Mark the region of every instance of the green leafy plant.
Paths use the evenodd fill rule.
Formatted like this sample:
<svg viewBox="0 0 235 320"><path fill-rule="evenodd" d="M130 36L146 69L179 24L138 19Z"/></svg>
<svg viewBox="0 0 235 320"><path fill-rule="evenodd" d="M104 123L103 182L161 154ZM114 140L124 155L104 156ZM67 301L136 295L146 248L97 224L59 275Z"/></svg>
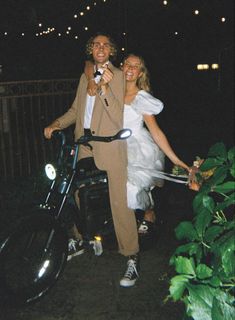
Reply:
<svg viewBox="0 0 235 320"><path fill-rule="evenodd" d="M192 221L183 221L176 227L175 231L177 239L184 242L178 247L170 260L170 264L175 267L177 274L170 280L170 297L175 301L183 301L186 308L186 315L189 319L200 320L231 320L235 319L235 301L234 297L235 283L235 225L234 216L235 192L235 146L228 151L223 143L217 143L211 147L205 160L201 165L196 175L196 179L200 185L200 189L193 201L193 206L194 216Z"/></svg>

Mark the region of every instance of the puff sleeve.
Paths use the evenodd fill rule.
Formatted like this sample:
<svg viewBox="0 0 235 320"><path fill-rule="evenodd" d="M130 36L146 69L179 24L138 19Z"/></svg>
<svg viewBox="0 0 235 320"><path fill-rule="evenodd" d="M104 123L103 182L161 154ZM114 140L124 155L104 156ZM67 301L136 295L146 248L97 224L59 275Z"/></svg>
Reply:
<svg viewBox="0 0 235 320"><path fill-rule="evenodd" d="M144 115L144 114L151 115L156 115L160 113L163 109L164 106L162 102L158 99L154 97L149 93L143 90L140 90L137 95L132 106L135 111L139 114Z"/></svg>

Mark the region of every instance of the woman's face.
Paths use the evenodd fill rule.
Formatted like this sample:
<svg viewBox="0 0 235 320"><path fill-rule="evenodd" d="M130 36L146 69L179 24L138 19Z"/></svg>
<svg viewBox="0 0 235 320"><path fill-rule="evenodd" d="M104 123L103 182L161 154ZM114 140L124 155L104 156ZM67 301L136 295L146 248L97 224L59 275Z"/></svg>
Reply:
<svg viewBox="0 0 235 320"><path fill-rule="evenodd" d="M126 81L132 81L136 82L138 78L142 75L141 66L141 62L139 58L135 56L129 56L124 62L123 66L123 70L125 77Z"/></svg>

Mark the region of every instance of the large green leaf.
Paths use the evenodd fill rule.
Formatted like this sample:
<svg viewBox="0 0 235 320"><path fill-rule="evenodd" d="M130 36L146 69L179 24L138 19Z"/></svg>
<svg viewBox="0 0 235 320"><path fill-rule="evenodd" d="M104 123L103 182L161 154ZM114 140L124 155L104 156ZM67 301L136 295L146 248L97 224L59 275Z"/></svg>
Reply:
<svg viewBox="0 0 235 320"><path fill-rule="evenodd" d="M175 258L175 268L177 272L177 273L181 274L185 274L195 276L195 268L194 264L193 259L189 259L185 257L179 256Z"/></svg>
<svg viewBox="0 0 235 320"><path fill-rule="evenodd" d="M191 256L197 253L199 244L194 242L189 242L191 243L188 243L184 245L179 246L176 250L175 253L177 255L181 253L187 253Z"/></svg>
<svg viewBox="0 0 235 320"><path fill-rule="evenodd" d="M208 282L206 283L209 283L212 287L216 287L216 288L220 286L222 284L220 278L216 276L213 277L207 280Z"/></svg>
<svg viewBox="0 0 235 320"><path fill-rule="evenodd" d="M235 164L234 162L230 169L230 172L231 176L235 178Z"/></svg>
<svg viewBox="0 0 235 320"><path fill-rule="evenodd" d="M235 301L234 301L233 297L226 293L220 290L217 290L217 293L213 300L212 309L212 313L211 311L212 316L212 320L234 320L235 318L235 309L233 305Z"/></svg>
<svg viewBox="0 0 235 320"><path fill-rule="evenodd" d="M211 147L210 148L208 152L208 157L217 157L223 159L225 162L227 158L227 151L225 146L223 142L218 142L220 143L217 143Z"/></svg>
<svg viewBox="0 0 235 320"><path fill-rule="evenodd" d="M222 255L222 259L224 270L226 275L231 277L235 277L235 254L234 250L230 249L229 249Z"/></svg>
<svg viewBox="0 0 235 320"><path fill-rule="evenodd" d="M212 242L223 232L224 228L222 226L216 225L215 225L208 227L208 228L205 233L204 237L204 241L207 243L211 243Z"/></svg>
<svg viewBox="0 0 235 320"><path fill-rule="evenodd" d="M200 212L203 208L204 207L203 204L203 200L204 194L200 192L194 197L193 204L193 209L194 213Z"/></svg>
<svg viewBox="0 0 235 320"><path fill-rule="evenodd" d="M224 161L221 159L211 158L209 158L205 160L200 167L200 171L207 171L223 164Z"/></svg>
<svg viewBox="0 0 235 320"><path fill-rule="evenodd" d="M216 185L223 183L228 174L228 167L226 166L223 166L219 167L215 170L213 175L207 180L206 185L210 187L211 190L213 190Z"/></svg>
<svg viewBox="0 0 235 320"><path fill-rule="evenodd" d="M230 249L233 250L235 250L235 237L234 230L229 230L231 231L228 231L215 241L211 248L212 252L214 252L215 255L219 254L220 255L224 252Z"/></svg>
<svg viewBox="0 0 235 320"><path fill-rule="evenodd" d="M235 220L230 220L232 221L227 221L224 225L224 227L226 230L235 229Z"/></svg>
<svg viewBox="0 0 235 320"><path fill-rule="evenodd" d="M194 320L214 320L211 316L211 311L214 297L216 293L216 289L212 288L207 285L197 285L187 284L187 288L189 292L187 310L188 308L188 315L191 315Z"/></svg>
<svg viewBox="0 0 235 320"><path fill-rule="evenodd" d="M193 240L198 239L198 236L196 231L192 223L187 221L183 221L185 222L182 222L177 226L175 230L176 236L178 240L182 240L185 239L193 241Z"/></svg>
<svg viewBox="0 0 235 320"><path fill-rule="evenodd" d="M198 279L206 279L211 277L212 275L213 270L206 265L204 264L199 264L196 269L196 275Z"/></svg>
<svg viewBox="0 0 235 320"><path fill-rule="evenodd" d="M207 181L204 181L200 189L200 193L203 194L207 194L211 192L211 184L208 183L208 179ZM209 180L210 182L210 179Z"/></svg>
<svg viewBox="0 0 235 320"><path fill-rule="evenodd" d="M231 277L234 276L235 271L234 266L235 268L234 260L235 262L234 250L235 252L235 237L234 230L232 230L227 232L217 240L214 243L211 249L212 251L220 262L224 272L227 277Z"/></svg>
<svg viewBox="0 0 235 320"><path fill-rule="evenodd" d="M182 296L186 287L186 285L189 281L190 277L187 275L178 275L174 277L173 277L170 282L170 289L169 287L170 294L174 301L180 300Z"/></svg>
<svg viewBox="0 0 235 320"><path fill-rule="evenodd" d="M209 195L204 195L202 200L203 202L203 206L207 209L212 213L214 212L215 204L215 203L212 197L208 196Z"/></svg>
<svg viewBox="0 0 235 320"><path fill-rule="evenodd" d="M231 205L235 204L235 193L231 193L233 194L230 194L228 198L227 198L222 202L217 204L215 210L216 211L222 211L220 210L224 211L223 210Z"/></svg>
<svg viewBox="0 0 235 320"><path fill-rule="evenodd" d="M231 192L235 190L235 181L228 181L224 183L216 186L213 189L214 191L220 193L227 193Z"/></svg>
<svg viewBox="0 0 235 320"><path fill-rule="evenodd" d="M231 148L228 152L228 158L230 162L234 162L235 160L235 146Z"/></svg>
<svg viewBox="0 0 235 320"><path fill-rule="evenodd" d="M195 227L197 231L198 236L201 238L204 236L204 233L206 229L209 225L212 219L212 215L209 211L205 209L206 210L201 211L195 218Z"/></svg>

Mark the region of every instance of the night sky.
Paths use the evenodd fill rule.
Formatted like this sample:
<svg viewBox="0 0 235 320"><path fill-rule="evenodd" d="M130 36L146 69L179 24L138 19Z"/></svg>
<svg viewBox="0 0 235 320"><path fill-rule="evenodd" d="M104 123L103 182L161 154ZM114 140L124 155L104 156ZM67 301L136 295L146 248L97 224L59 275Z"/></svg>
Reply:
<svg viewBox="0 0 235 320"><path fill-rule="evenodd" d="M85 56L84 51L85 44L89 37L98 31L108 32L116 41L120 49L117 66L122 59L125 53L132 52L140 54L145 58L151 75L152 90L154 94L164 101L168 108L162 117L162 121L170 119L172 126L177 122L179 130L184 127L184 121L193 121L194 129L199 125L207 130L207 125L202 123L210 122L209 130L213 130L214 141L221 136L231 137L233 129L233 89L234 83L233 68L233 61L234 57L233 42L234 33L233 0L168 0L166 6L161 0L99 0L95 1L83 0L0 0L0 62L1 68L0 81L66 78L79 78L83 69ZM196 66L203 63L210 65L214 63L219 63L219 70L197 71ZM55 29L51 33L40 36L40 32L47 31L49 27ZM196 10L200 11L198 15L194 14ZM168 130L171 135L171 129L168 125ZM73 17L76 13L78 18Z"/></svg>
<svg viewBox="0 0 235 320"><path fill-rule="evenodd" d="M169 72L172 68L178 68L183 66L190 71L199 63L210 63L217 62L222 56L232 52L233 38L233 0L169 0L165 6L161 0L99 0L95 1L83 0L78 1L72 0L0 0L0 62L3 70L2 79L29 79L61 77L77 77L83 65L84 55L84 47L87 39L97 31L104 31L110 33L117 42L120 48L124 47L126 52L137 52L143 55L149 65L163 74L165 69ZM39 32L54 27L55 31L43 36L35 36ZM120 49L119 61L123 58L123 53ZM66 35L67 27L71 27L70 33ZM225 23L220 22L222 17L226 18ZM195 10L200 10L198 15L193 14ZM85 12L82 17L79 12ZM73 18L76 13L79 18ZM43 27L38 27L41 22ZM57 33L61 33L60 38ZM74 39L77 34L78 39Z"/></svg>

